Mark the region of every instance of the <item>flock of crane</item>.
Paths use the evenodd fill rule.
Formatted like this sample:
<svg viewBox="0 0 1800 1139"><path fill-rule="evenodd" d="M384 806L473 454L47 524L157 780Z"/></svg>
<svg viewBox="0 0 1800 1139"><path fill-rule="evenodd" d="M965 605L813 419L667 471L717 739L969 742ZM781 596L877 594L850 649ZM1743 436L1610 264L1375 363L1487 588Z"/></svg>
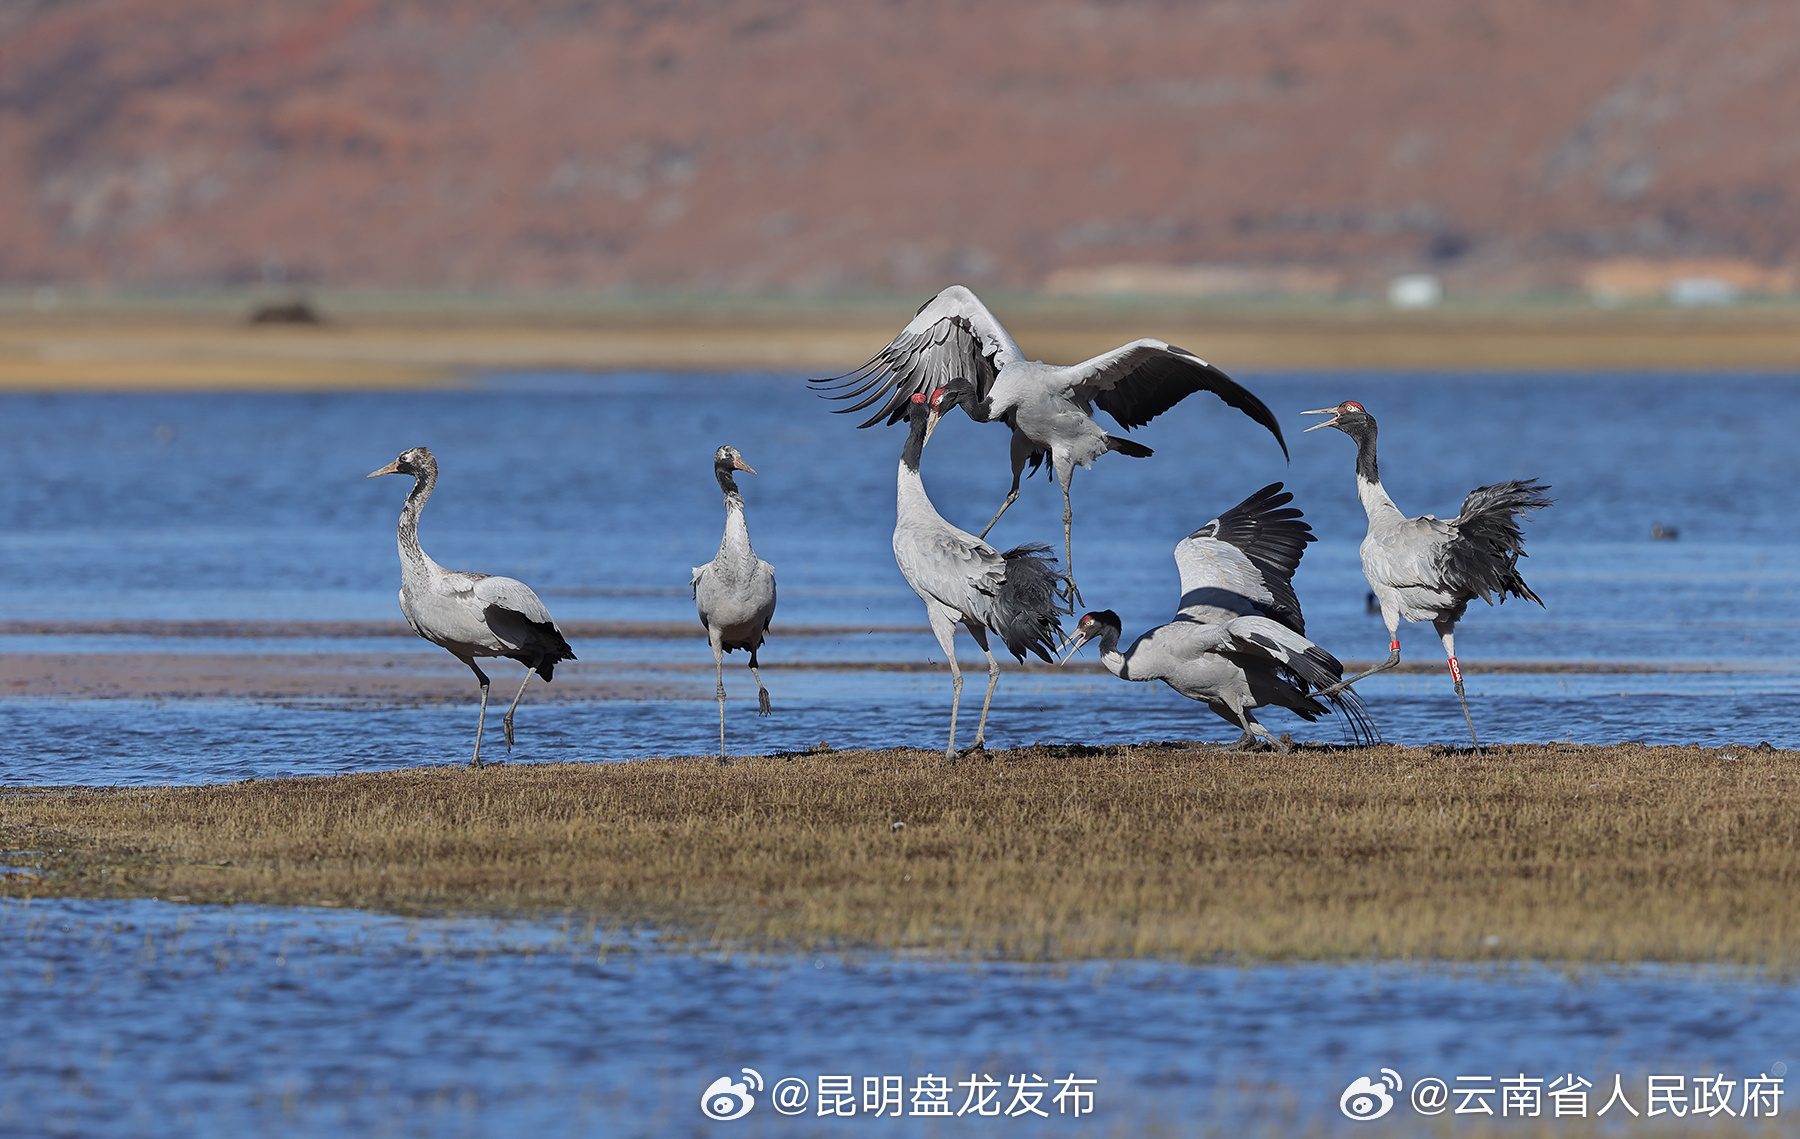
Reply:
<svg viewBox="0 0 1800 1139"><path fill-rule="evenodd" d="M946 755L954 757L963 678L954 649L955 627L961 624L988 658L988 683L971 751L981 748L1000 668L988 640L995 633L1015 658L1065 662L1087 642L1098 641L1103 665L1122 680L1162 682L1243 730L1232 749L1260 744L1287 750L1252 713L1261 706L1281 706L1310 721L1336 710L1359 742L1380 739L1352 684L1400 663L1399 620L1434 623L1473 743L1479 748L1454 647L1454 630L1471 600L1539 599L1518 573L1524 545L1519 519L1550 504L1542 484L1513 480L1475 489L1454 519L1404 516L1382 487L1377 463L1375 418L1353 400L1305 414L1332 417L1305 430L1334 426L1357 442L1356 483L1369 522L1360 560L1390 636L1388 659L1348 678L1337 658L1308 639L1292 577L1313 534L1279 482L1263 488L1177 543L1182 592L1175 618L1120 650L1121 620L1111 609L1085 613L1065 640L1060 618L1083 604L1073 571L1070 487L1073 471L1112 451L1147 458L1151 449L1108 433L1092 418L1096 407L1129 431L1205 390L1267 429L1287 455L1279 423L1260 399L1198 356L1159 340L1144 338L1079 364L1062 367L1029 360L972 291L953 285L925 304L897 337L859 370L815 383L827 398L853 402L841 412L876 411L861 427L906 422L910 430L899 461L893 551L900 572L920 598L952 674L953 697ZM438 476L435 459L420 446L369 475L405 474L415 479L399 520L400 607L413 631L464 661L480 682L481 700L472 765L479 767L490 681L476 659L505 656L526 665L526 675L502 722L510 750L515 710L533 674L551 681L555 665L575 655L538 596L515 579L443 569L418 544L418 519ZM762 715L772 712L757 658L777 605L774 571L752 548L735 472L755 473L735 448L722 445L713 458L727 516L715 559L693 570L693 594L716 661L721 760L725 755L724 655L746 649ZM937 513L921 481L921 457L941 417L958 406L975 422L1001 422L1011 429L1012 486L998 512L978 536L954 527ZM1021 475L1048 462L1064 493L1064 569L1045 544L1023 545L1001 553L983 539L1018 496Z"/></svg>

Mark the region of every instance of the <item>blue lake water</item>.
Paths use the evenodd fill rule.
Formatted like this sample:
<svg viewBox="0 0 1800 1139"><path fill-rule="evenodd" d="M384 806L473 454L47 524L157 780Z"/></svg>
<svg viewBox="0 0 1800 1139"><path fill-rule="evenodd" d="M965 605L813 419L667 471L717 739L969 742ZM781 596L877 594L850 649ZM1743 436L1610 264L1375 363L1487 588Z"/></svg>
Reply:
<svg viewBox="0 0 1800 1139"><path fill-rule="evenodd" d="M709 458L719 442L736 444L761 474L743 477L754 541L781 583L776 637L762 654L779 715L754 717L741 653L729 669L733 751L941 742L950 689L946 675L820 671L831 660L924 664L942 655L926 633L781 638L781 626L920 627L924 612L893 566L889 542L899 430L856 431L789 375L524 374L478 377L467 390L387 393L8 396L0 399L0 570L8 580L0 620L395 620L393 531L405 480L362 478L407 445L433 446L444 472L421 528L425 545L443 564L521 577L564 619L693 622L688 573L715 549L723 516ZM1800 744L1789 709L1800 694L1800 550L1791 528L1800 388L1792 376L1373 375L1244 375L1287 425L1291 464L1261 429L1202 395L1134 434L1159 453L1145 462L1111 455L1075 478L1076 555L1088 605L1119 610L1129 635L1167 618L1175 598L1174 542L1266 482L1285 480L1318 533L1296 580L1314 639L1345 660L1382 657L1386 633L1365 607L1350 441L1331 431L1302 436L1300 410L1358 397L1380 420L1383 479L1404 510L1453 515L1469 488L1505 477L1540 477L1558 502L1529 524L1526 576L1548 605L1473 606L1457 635L1477 722L1487 739ZM1 699L0 782L178 781L416 761L422 739L453 763L466 751L475 686L445 690L470 702L381 712L210 702L109 707L78 701ZM616 669L691 665L659 699L556 706L526 697L520 758L610 758L703 750L713 735L708 653L696 627L692 640L576 641L578 654ZM1234 738L1229 726L1160 686L1041 671L1008 672L995 699L993 742ZM951 416L926 454L926 483L946 518L977 529L1005 493L1006 433ZM1457 743L1466 736L1443 674L1374 677L1359 688L1388 740ZM270 651L266 644L138 637L5 637L0 652ZM1731 671L1591 677L1481 674L1483 660L1714 664ZM1060 496L1039 477L992 535L999 544L1057 540ZM293 650L444 655L421 641L289 645ZM1341 741L1341 725L1268 712L1270 726L1301 739ZM1437 665L1442 651L1427 626L1402 628L1407 659ZM284 737L277 760L245 723ZM1679 541L1650 541L1652 525L1678 528Z"/></svg>
<svg viewBox="0 0 1800 1139"><path fill-rule="evenodd" d="M1642 1112L1648 1075L1781 1077L1795 1059L1800 992L1791 981L1707 969L1555 970L1418 966L947 965L876 955L755 958L661 948L654 938L559 922L421 921L326 911L38 900L0 912L0 1135L976 1134L1268 1133L1347 1129L1338 1096L1358 1076L1588 1078L1598 1106L1616 1074ZM716 548L722 514L709 456L729 441L762 473L743 480L753 538L781 582L777 625L873 630L774 638L762 656L778 715L756 718L740 654L728 674L733 751L942 743L949 693L945 672L868 669L938 661L920 606L893 566L889 544L899 431L854 431L791 376L498 375L454 391L324 395L0 396L0 621L395 621L393 527L406 483L362 478L408 445L431 445L444 471L421 532L439 562L527 580L563 621L693 621L687 575ZM1243 375L1287 425L1292 463L1252 424L1202 396L1134 435L1159 452L1148 462L1110 456L1075 478L1077 567L1089 606L1118 609L1130 635L1166 618L1175 600L1174 542L1267 482L1285 480L1319 534L1296 579L1313 638L1344 659L1381 657L1386 633L1365 608L1350 441L1328 431L1302 437L1300 410L1359 398L1380 419L1383 479L1404 510L1451 515L1475 485L1531 475L1553 484L1557 505L1529 523L1525 575L1548 605L1474 606L1457 639L1485 739L1800 744L1799 547L1792 530L1800 389L1793 376ZM463 761L473 725L474 684L457 677L437 700L0 697L0 784L189 783ZM697 631L687 639L576 639L584 665L660 685L659 698L551 701L536 687L520 711L517 761L608 760L713 747L710 655ZM987 1074L1095 1078L1096 1113L1085 1118L837 1120L775 1115L767 1091L743 1120L713 1124L699 1113L702 1088L747 1066L777 1079ZM1003 677L989 731L995 744L1233 738L1234 730L1161 686L1033 667ZM442 663L441 650L411 639L79 634L0 635L0 654L364 654ZM1005 432L951 418L926 452L926 485L950 520L979 529L1007 489ZM1388 740L1412 744L1464 739L1447 676L1438 673L1377 676L1358 687ZM998 544L1059 540L1060 498L1040 477L992 535ZM1479 673L1482 660L1626 662L1622 673ZM1425 1118L1403 1100L1382 1131L1458 1131L1467 1117ZM1341 726L1270 713L1266 722L1301 739L1340 741ZM1409 660L1441 660L1429 628L1401 632ZM1722 1132L1764 1134L1757 1123L1718 1117ZM31 852L0 852L0 865L35 866ZM1679 541L1650 541L1653 524L1679 528ZM1800 1117L1785 1100L1776 1133Z"/></svg>
<svg viewBox="0 0 1800 1139"><path fill-rule="evenodd" d="M1731 1109L1742 1108L1743 1079L1784 1079L1800 1055L1800 990L1790 983L1711 969L1650 967L1563 973L1543 968L1399 965L1229 967L1107 962L1066 967L943 964L868 954L761 957L657 948L653 939L582 923L410 920L322 910L175 906L156 901L0 903L0 1134L111 1136L368 1135L888 1135L1288 1133L1360 1128L1340 1115L1339 1096L1353 1080L1391 1068L1404 1088L1381 1133L1454 1133L1469 1116L1423 1117L1405 1096L1417 1081L1488 1075L1498 1116L1502 1079L1540 1080L1540 1122L1557 1122L1541 1088L1568 1074L1592 1084L1590 1115L1619 1087L1647 1125L1649 1077L1682 1076L1685 1109L1695 1075L1735 1080ZM999 1117L844 1119L817 1116L818 1077L849 1075L860 1111L864 1076L900 1078L909 1114L920 1077L1000 1084ZM1092 1080L1093 1112L1078 1119L1045 1095L1048 1118L1004 1115L1029 1078ZM700 1114L702 1089L750 1067L766 1089L742 1119L716 1124ZM1795 1111L1784 1097L1773 1121L1715 1117L1722 1134L1791 1134ZM768 1093L787 1078L809 1086L802 1114L778 1115ZM952 1089L952 1114L971 1093Z"/></svg>

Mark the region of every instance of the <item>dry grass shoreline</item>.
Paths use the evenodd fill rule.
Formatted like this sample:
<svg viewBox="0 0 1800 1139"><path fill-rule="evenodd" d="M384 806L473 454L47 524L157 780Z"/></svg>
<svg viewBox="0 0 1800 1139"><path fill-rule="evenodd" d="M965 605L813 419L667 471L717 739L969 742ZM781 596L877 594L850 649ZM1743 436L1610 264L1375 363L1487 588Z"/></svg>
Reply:
<svg viewBox="0 0 1800 1139"><path fill-rule="evenodd" d="M447 767L186 788L70 788L0 792L0 851L39 851L45 875L0 879L0 896L157 897L201 903L336 905L400 912L583 913L652 926L695 943L768 948L861 948L1028 960L1118 957L1223 960L1410 958L1716 962L1790 970L1800 963L1800 752L1637 746L1513 745L1478 755L1441 748L1303 749L1288 757L1150 746L1026 748L966 758L952 766L930 751L830 752L745 758L723 767L707 757L469 770Z"/></svg>

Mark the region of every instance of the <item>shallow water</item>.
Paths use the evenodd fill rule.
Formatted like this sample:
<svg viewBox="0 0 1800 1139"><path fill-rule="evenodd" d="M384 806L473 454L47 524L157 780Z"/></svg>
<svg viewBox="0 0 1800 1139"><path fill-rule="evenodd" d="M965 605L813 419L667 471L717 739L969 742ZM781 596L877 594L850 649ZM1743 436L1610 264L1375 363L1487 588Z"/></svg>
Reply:
<svg viewBox="0 0 1800 1139"><path fill-rule="evenodd" d="M1604 1093L1617 1073L1641 1112L1647 1074L1783 1075L1794 1059L1800 992L1791 982L1707 969L1589 970L1573 977L1532 967L1083 965L1070 968L934 964L886 955L750 958L664 948L654 937L548 922L416 921L335 911L45 900L0 905L0 1135L141 1135L846 1134L813 1116L776 1117L766 1094L746 1119L715 1125L699 1114L700 1090L748 1065L768 1078L992 1073L1096 1078L1094 1116L1037 1121L1045 1134L1349 1131L1337 1098L1355 1076L1583 1075ZM361 478L407 445L432 445L445 471L421 530L439 561L526 579L562 620L693 622L687 575L715 549L722 518L709 455L731 441L762 474L743 478L756 545L782 583L777 624L874 630L772 639L762 657L778 715L756 718L741 654L727 671L732 751L942 744L950 685L889 549L897 431L855 432L789 376L488 376L469 391L322 395L0 396L1 621L395 621L393 526L405 483ZM1320 534L1297 578L1313 638L1344 659L1380 657L1386 634L1364 607L1350 443L1331 431L1301 437L1299 410L1359 398L1381 419L1384 481L1405 510L1448 515L1476 484L1533 474L1553 484L1558 504L1530 523L1526 576L1549 606L1474 607L1457 636L1463 660L1635 662L1626 673L1472 673L1470 700L1486 739L1798 746L1800 548L1790 529L1800 388L1790 377L1244 376L1287 425L1293 464L1250 424L1203 397L1135 434L1160 454L1146 463L1111 457L1076 478L1077 566L1089 606L1117 608L1131 633L1165 618L1175 599L1174 542L1266 482L1284 478ZM191 783L464 761L473 729L475 685L458 676L434 699L0 697L0 783ZM578 638L576 651L610 677L655 679L662 698L553 701L537 686L521 708L515 761L603 760L707 750L716 744L710 655L696 629L691 639ZM1231 738L1236 731L1166 688L1038 667L1004 675L989 730L995 744ZM414 639L310 636L26 635L0 632L0 654L332 654L440 669L445 654ZM978 529L1006 490L1005 434L952 418L926 453L926 482L945 516ZM1447 676L1378 676L1358 686L1387 739L1412 744L1465 738ZM1058 541L1060 497L1039 478L995 532L996 542ZM1035 1133L1027 1120L856 1121L885 1134ZM1309 725L1276 711L1269 726L1304 739L1341 740L1334 717ZM1440 659L1428 628L1401 631L1409 660ZM1434 1130L1403 1103L1381 1132ZM0 867L31 873L33 852L0 851ZM970 678L964 733L979 707L980 674ZM1651 524L1680 527L1679 542L1650 542ZM495 667L497 694L519 674Z"/></svg>
<svg viewBox="0 0 1800 1139"><path fill-rule="evenodd" d="M407 445L433 445L444 471L421 532L440 562L522 577L563 620L694 622L686 579L716 548L722 516L709 458L718 442L733 442L762 473L742 478L757 550L777 567L782 603L763 659L779 715L756 719L742 654L729 659L734 751L941 743L950 688L944 673L830 672L831 661L919 666L943 657L922 626L923 610L894 569L889 544L898 430L856 431L792 376L534 375L485 376L469 390L406 393L0 396L0 568L9 582L0 620L395 620L393 530L405 480L361 478ZM1473 606L1457 635L1477 722L1486 739L1800 744L1790 708L1800 673L1800 551L1790 527L1800 389L1791 376L1244 375L1285 422L1293 463L1250 422L1202 395L1135 434L1160 453L1142 462L1111 456L1075 479L1078 573L1089 606L1118 609L1130 635L1166 618L1175 598L1174 542L1263 483L1285 479L1319 534L1296 579L1313 639L1346 660L1382 657L1386 633L1365 607L1350 442L1331 431L1302 436L1300 410L1358 397L1380 418L1384 481L1405 510L1453 514L1468 488L1507 476L1539 476L1559 501L1528 525L1527 577L1548 605ZM0 782L185 781L395 765L425 755L460 762L472 734L474 685L445 681L445 705L292 707L228 700L125 703L55 698L0 699ZM519 758L616 758L714 747L708 652L696 626L691 639L576 640L577 653L621 670L693 664L693 673L661 674L663 699L558 706L527 695ZM996 743L1234 738L1232 728L1160 686L1023 672L1003 677L990 734ZM951 417L926 453L926 483L947 518L978 529L1006 489L1005 433ZM0 636L0 653L328 652L443 656L418 640L163 637L132 635ZM1359 688L1388 740L1459 743L1467 734L1443 676L1376 677ZM993 534L999 544L1057 540L1060 496L1040 477ZM1609 677L1482 674L1483 660L1636 662L1648 672ZM1341 725L1268 712L1270 727L1300 739L1341 741ZM1442 660L1429 628L1401 632L1409 661ZM819 624L886 630L821 638L778 634ZM1723 664L1730 674L1655 672L1669 662ZM1678 527L1680 541L1650 541L1652 524Z"/></svg>
<svg viewBox="0 0 1800 1139"><path fill-rule="evenodd" d="M752 957L656 948L655 938L574 923L414 920L320 910L177 906L157 901L0 903L0 1018L10 1029L0 1049L0 1133L64 1135L277 1135L718 1134L699 1111L700 1091L719 1076L754 1067L766 1081L840 1074L902 1076L909 1091L923 1074L1094 1078L1094 1115L1038 1121L1046 1134L1137 1134L1156 1123L1182 1134L1239 1128L1277 1133L1339 1122L1338 1095L1354 1077L1392 1067L1404 1080L1477 1074L1553 1079L1569 1071L1610 1092L1615 1073L1641 1113L1648 1074L1782 1076L1799 1058L1800 990L1790 983L1714 969L1650 967L1565 973L1515 966L1197 966L1117 962L1064 967L932 964L884 954ZM766 1095L735 1127L758 1135L844 1134L821 1126L814 1106L790 1119L775 1114ZM887 1134L981 1134L1034 1121L962 1117L928 1130L923 1119L856 1122ZM1425 1122L1402 1103L1386 1131Z"/></svg>

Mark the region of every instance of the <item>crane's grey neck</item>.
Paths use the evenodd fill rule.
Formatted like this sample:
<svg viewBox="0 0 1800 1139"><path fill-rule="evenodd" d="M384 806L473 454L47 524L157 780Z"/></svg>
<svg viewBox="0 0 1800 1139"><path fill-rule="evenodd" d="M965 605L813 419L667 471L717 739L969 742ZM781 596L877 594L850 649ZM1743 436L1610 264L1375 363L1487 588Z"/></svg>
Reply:
<svg viewBox="0 0 1800 1139"><path fill-rule="evenodd" d="M428 567L433 563L423 551L418 538L418 523L422 510L434 487L437 474L435 468L426 467L415 478L415 483L406 500L399 519L397 535L399 553L402 561L423 568Z"/></svg>
<svg viewBox="0 0 1800 1139"><path fill-rule="evenodd" d="M757 559L749 536L742 497L728 492L725 497L726 521L720 547L715 557L715 565L734 576L738 570L753 567Z"/></svg>

